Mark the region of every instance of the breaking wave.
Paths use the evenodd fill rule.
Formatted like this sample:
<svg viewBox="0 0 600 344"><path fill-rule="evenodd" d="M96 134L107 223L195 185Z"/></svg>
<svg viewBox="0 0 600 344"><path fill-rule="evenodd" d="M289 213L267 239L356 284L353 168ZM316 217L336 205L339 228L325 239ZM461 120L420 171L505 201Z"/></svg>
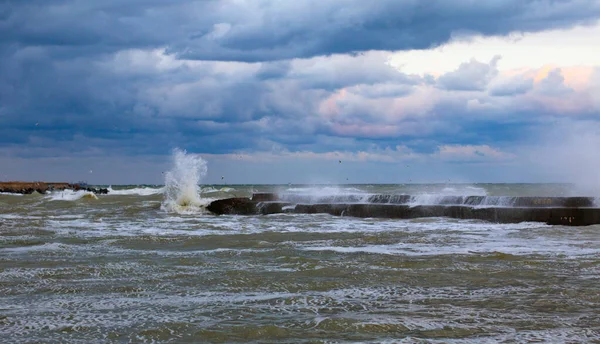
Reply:
<svg viewBox="0 0 600 344"><path fill-rule="evenodd" d="M165 174L164 200L161 206L162 209L169 212L188 213L204 212L206 207L213 199L202 198L200 184L201 180L206 176L207 170L207 163L201 157L187 153L185 150L175 149L173 155L173 168Z"/></svg>
<svg viewBox="0 0 600 344"><path fill-rule="evenodd" d="M278 193L279 200L294 203L306 203L310 204L319 203L379 203L402 204L415 206L420 205L453 204L478 205L508 206L511 201L514 197L490 197L484 188L468 185L457 185L435 190L427 189L423 190L418 188L406 188L398 190L389 190L390 194L384 194L368 192L355 187L348 186L302 187L293 187L282 190Z"/></svg>
<svg viewBox="0 0 600 344"><path fill-rule="evenodd" d="M203 194L207 194L225 192L232 192L236 190L235 188L227 187L223 187L219 189L212 187L209 187L201 189L201 193Z"/></svg>
<svg viewBox="0 0 600 344"><path fill-rule="evenodd" d="M0 192L0 196L23 196L23 194L16 193L4 192Z"/></svg>
<svg viewBox="0 0 600 344"><path fill-rule="evenodd" d="M98 199L98 197L92 192L85 191L81 190L77 191L66 189L66 190L51 192L48 197L50 201L76 201L82 199Z"/></svg>

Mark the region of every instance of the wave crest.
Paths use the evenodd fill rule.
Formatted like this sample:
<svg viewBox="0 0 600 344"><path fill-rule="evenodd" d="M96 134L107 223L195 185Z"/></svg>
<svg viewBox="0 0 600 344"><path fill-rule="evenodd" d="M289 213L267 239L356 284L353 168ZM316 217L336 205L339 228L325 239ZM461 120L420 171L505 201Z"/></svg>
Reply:
<svg viewBox="0 0 600 344"><path fill-rule="evenodd" d="M115 190L110 187L108 189L110 195L122 195L149 196L164 193L164 188L157 188L145 187L139 188L123 189L119 189Z"/></svg>

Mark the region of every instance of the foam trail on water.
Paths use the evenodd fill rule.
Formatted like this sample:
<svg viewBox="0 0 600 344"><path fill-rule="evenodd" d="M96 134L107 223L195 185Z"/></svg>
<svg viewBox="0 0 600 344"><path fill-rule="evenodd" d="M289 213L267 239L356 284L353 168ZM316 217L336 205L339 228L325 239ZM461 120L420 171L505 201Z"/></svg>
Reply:
<svg viewBox="0 0 600 344"><path fill-rule="evenodd" d="M199 184L205 176L207 172L207 162L198 156L187 154L186 150L175 149L173 155L173 166L171 170L165 174L165 183L164 192L165 198L162 205L163 210L176 212L180 213L204 211L204 209L212 200L202 198Z"/></svg>

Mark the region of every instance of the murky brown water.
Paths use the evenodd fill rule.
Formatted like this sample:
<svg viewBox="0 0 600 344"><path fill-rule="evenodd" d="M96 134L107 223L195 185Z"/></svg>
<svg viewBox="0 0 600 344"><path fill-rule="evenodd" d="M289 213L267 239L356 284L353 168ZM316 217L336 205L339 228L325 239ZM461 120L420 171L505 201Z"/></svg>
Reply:
<svg viewBox="0 0 600 344"><path fill-rule="evenodd" d="M436 218L409 220L358 219L325 215L226 216L218 217L200 213L173 213L161 209L162 195L108 195L95 199L66 194L18 196L0 195L0 338L7 343L59 342L84 343L129 342L234 342L283 343L365 342L482 343L545 342L566 343L600 342L600 226L562 228L533 223L507 225ZM234 187L213 192L209 198L263 191L260 187Z"/></svg>

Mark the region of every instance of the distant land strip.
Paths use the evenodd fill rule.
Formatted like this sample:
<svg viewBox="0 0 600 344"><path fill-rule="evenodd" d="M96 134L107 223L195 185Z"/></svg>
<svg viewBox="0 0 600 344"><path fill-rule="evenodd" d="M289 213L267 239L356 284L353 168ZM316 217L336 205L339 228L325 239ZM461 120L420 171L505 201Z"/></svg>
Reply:
<svg viewBox="0 0 600 344"><path fill-rule="evenodd" d="M81 190L95 193L96 194L107 194L109 189L103 188L95 188L82 185L76 183L58 182L30 182L13 181L9 182L0 182L0 193L32 194L32 193L36 192L43 195L49 191L61 191L67 189L78 191Z"/></svg>

